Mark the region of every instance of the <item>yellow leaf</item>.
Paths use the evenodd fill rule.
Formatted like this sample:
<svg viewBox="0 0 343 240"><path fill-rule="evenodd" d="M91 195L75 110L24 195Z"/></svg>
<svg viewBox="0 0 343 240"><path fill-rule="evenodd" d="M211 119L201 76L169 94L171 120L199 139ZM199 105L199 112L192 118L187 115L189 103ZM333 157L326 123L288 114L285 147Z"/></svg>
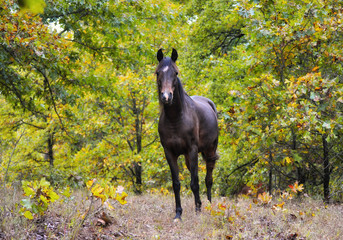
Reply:
<svg viewBox="0 0 343 240"><path fill-rule="evenodd" d="M124 199L129 195L127 193L123 192L120 196L119 193L116 197L116 199L119 203L123 205L127 203L128 202Z"/></svg>
<svg viewBox="0 0 343 240"><path fill-rule="evenodd" d="M209 211L213 209L212 208L211 204L209 204L204 208Z"/></svg>
<svg viewBox="0 0 343 240"><path fill-rule="evenodd" d="M273 205L272 210L278 210L276 211L282 210L285 203L286 202L281 202L283 203L275 204Z"/></svg>
<svg viewBox="0 0 343 240"><path fill-rule="evenodd" d="M290 187L292 191L296 193L296 192L300 192L303 191L304 187L303 188L303 184L300 184L299 186L298 182L295 182L294 185L289 185L289 187Z"/></svg>
<svg viewBox="0 0 343 240"><path fill-rule="evenodd" d="M224 210L226 210L226 206L223 204L219 203L218 205L218 209L226 211Z"/></svg>
<svg viewBox="0 0 343 240"><path fill-rule="evenodd" d="M31 212L29 211L25 211L24 213L24 217L26 217L28 219L32 220L33 218L33 216Z"/></svg>
<svg viewBox="0 0 343 240"><path fill-rule="evenodd" d="M104 190L105 189L98 184L96 184L91 190L91 191L94 196L99 198L103 200L101 201L104 201L106 197L102 193Z"/></svg>
<svg viewBox="0 0 343 240"><path fill-rule="evenodd" d="M90 189L93 185L93 184L95 181L95 179L93 179L86 182L87 189L88 187L89 191Z"/></svg>
<svg viewBox="0 0 343 240"><path fill-rule="evenodd" d="M270 203L272 199L272 196L267 192L268 193L264 192L263 193L258 195L258 199L261 203L265 205Z"/></svg>
<svg viewBox="0 0 343 240"><path fill-rule="evenodd" d="M286 157L285 159L284 157L284 162L288 164L292 163L292 159L290 157Z"/></svg>
<svg viewBox="0 0 343 240"><path fill-rule="evenodd" d="M312 71L315 72L320 68L317 66L313 68Z"/></svg>

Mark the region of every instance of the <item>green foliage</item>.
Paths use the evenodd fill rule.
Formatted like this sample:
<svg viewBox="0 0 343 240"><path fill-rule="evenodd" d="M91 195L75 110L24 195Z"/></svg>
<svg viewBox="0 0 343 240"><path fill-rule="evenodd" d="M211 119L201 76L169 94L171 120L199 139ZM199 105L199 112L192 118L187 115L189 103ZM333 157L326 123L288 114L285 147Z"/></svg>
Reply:
<svg viewBox="0 0 343 240"><path fill-rule="evenodd" d="M327 3L320 1L314 3L291 1L286 4L282 1L234 1L224 6L224 1L209 1L196 12L199 16L199 23L206 23L205 27L196 26L192 38L195 44L203 44L203 40L209 33L224 44L210 50L203 47L197 49L204 52L200 58L203 64L199 65L198 76L211 82L211 93L215 102L219 102L225 124L222 128L224 132L221 142L231 144L231 155L235 158L230 167L225 160L217 165L221 170L220 181L224 192L236 192L235 185L230 189L223 187L240 177L241 182L269 182L270 187L276 184L282 188L286 187L289 181L298 180L313 190L318 183L329 181L330 176L339 176L342 168L336 165L341 154L340 147L342 110L341 99L342 80L341 53L340 44L342 40L340 17L342 13L342 6L333 2ZM218 25L212 26L209 20L211 11L217 12L215 16L230 24L219 26L226 28L226 33L238 29L243 34L240 41L233 41L230 49L222 39L230 40L231 35L219 35L217 31ZM327 169L336 169L338 172L331 172ZM275 182L271 179L275 174ZM324 195L328 185L324 189Z"/></svg>
<svg viewBox="0 0 343 240"><path fill-rule="evenodd" d="M165 1L158 0L140 1L70 1L51 1L2 1L0 12L0 127L0 180L7 181L48 179L52 185L80 187L92 178L101 179L93 195L103 200L115 197L113 188L106 188L110 181L137 193L147 190L167 193L171 191L170 172L159 143L157 128L159 110L154 73L157 49L162 48L168 51L173 47L179 50L180 77L188 94L208 96L216 103L219 114L220 139L219 144L220 159L216 165L214 187L220 196L238 192L242 184L263 182L271 188L285 189L291 183L297 181L305 186L306 191L340 200L342 190L342 111L343 105L342 70L342 5L333 1L282 1L219 0ZM184 164L180 163L182 186L189 190L189 176ZM40 211L32 212L32 199L23 201L33 216ZM204 165L200 164L200 179L205 177Z"/></svg>
<svg viewBox="0 0 343 240"><path fill-rule="evenodd" d="M30 111L38 116L42 116L46 111L50 110L48 106L53 106L60 97L67 98L69 94L65 90L64 84L68 84L69 67L68 62L68 48L71 45L66 42L55 32L50 31L48 26L44 24L39 16L28 11L19 11L16 4L11 1L4 1L0 10L2 18L0 23L1 35L1 45L2 47L0 51L1 66L0 78L1 84L0 88L2 95L15 106Z"/></svg>
<svg viewBox="0 0 343 240"><path fill-rule="evenodd" d="M149 158L153 161L156 155L157 141L156 121L158 114L158 104L155 96L155 82L152 75L155 62L155 50L164 44L174 43L183 41L179 27L170 20L182 18L178 4L159 2L129 2L90 1L86 3L82 1L46 1L46 7L42 16L20 15L16 8L7 5L2 9L4 18L3 27L15 17L22 21L28 22L23 17L29 18L34 37L45 36L54 39L51 43L44 39L39 40L43 47L47 44L52 51L57 43L63 45L64 49L57 49L54 57L44 54L42 62L42 72L37 73L42 79L44 94L35 100L35 94L42 94L36 88L38 84L31 73L16 71L17 77L27 77L26 81L19 86L30 92L25 93L12 89L15 94L5 95L2 111L4 124L3 131L11 130L2 143L8 142L9 150L16 139L16 130L24 133L12 160L9 164L9 154L3 149L2 172L8 167L11 182L18 177L26 179L38 179L45 176L54 184L68 184L78 185L79 180L97 177L116 180L133 188L138 188L135 177L139 177L134 168L145 164L144 160ZM24 66L12 68L13 64L24 63L19 59L14 62L8 61L8 70L18 70ZM26 49L15 49L25 60L30 57ZM16 29L6 27L5 36L16 35ZM161 161L156 165L147 164L146 170L159 168ZM7 105L8 101L23 108L14 110ZM54 78L50 78L50 67L56 67ZM163 15L166 9L171 10L171 15ZM22 109L31 110L23 115ZM35 72L37 68L27 67ZM44 35L40 35L38 31L44 31ZM30 58L26 63L32 65ZM144 180L152 177L144 176ZM16 46L9 42L10 47ZM48 61L55 62L49 65ZM26 101L26 95L30 100Z"/></svg>
<svg viewBox="0 0 343 240"><path fill-rule="evenodd" d="M59 194L55 191L48 181L44 177L39 181L22 181L22 187L24 194L25 198L20 201L21 206L20 213L26 218L31 220L45 214L48 209L50 204L60 199L62 195L64 199L68 199L71 196L72 192L69 186L65 187ZM87 181L86 186L93 198L101 200L102 205L106 205L109 209L113 209L113 207L109 201L110 200L114 200L122 205L128 203L125 199L128 195L124 190L122 186L115 187L107 181L102 179L98 181L94 179Z"/></svg>
<svg viewBox="0 0 343 240"><path fill-rule="evenodd" d="M44 12L44 8L46 5L44 1L45 0L18 0L18 4L21 9L30 11L31 12L36 14L38 13L42 13Z"/></svg>
<svg viewBox="0 0 343 240"><path fill-rule="evenodd" d="M24 194L27 198L22 199L20 203L23 206L20 211L21 211L22 215L28 219L34 219L34 218L44 214L47 210L50 204L54 202L60 198L58 194L54 191L49 182L44 178L39 181L22 181L22 186ZM65 196L67 193L65 191Z"/></svg>

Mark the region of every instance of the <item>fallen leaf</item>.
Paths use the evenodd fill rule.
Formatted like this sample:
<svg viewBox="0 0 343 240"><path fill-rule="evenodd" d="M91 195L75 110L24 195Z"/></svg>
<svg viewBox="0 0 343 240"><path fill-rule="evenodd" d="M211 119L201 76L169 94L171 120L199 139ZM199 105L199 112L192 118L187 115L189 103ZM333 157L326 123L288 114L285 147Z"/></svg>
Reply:
<svg viewBox="0 0 343 240"><path fill-rule="evenodd" d="M296 240L298 236L298 234L296 233L292 234L290 234L287 238L287 240Z"/></svg>

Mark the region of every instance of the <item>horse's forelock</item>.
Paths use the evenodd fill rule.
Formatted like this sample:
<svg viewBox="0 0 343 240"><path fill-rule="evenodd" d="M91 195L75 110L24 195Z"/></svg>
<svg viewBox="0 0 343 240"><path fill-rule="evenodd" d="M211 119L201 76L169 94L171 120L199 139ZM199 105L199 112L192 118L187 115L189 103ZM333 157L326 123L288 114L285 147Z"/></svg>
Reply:
<svg viewBox="0 0 343 240"><path fill-rule="evenodd" d="M172 58L167 57L160 61L155 71L156 74L160 69L167 67L172 67L178 74L180 73L178 68L176 64L170 59Z"/></svg>

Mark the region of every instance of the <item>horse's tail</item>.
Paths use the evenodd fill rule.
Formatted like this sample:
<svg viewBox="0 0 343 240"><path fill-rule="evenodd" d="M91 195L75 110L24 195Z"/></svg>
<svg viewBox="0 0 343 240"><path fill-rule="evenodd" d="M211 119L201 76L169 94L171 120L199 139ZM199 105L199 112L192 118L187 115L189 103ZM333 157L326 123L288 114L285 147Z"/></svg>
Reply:
<svg viewBox="0 0 343 240"><path fill-rule="evenodd" d="M214 165L215 163L220 157L218 153L217 152L218 138L216 138L216 139L213 143L213 145L211 145L211 151L207 152L202 152L203 159L207 162L212 162Z"/></svg>
<svg viewBox="0 0 343 240"><path fill-rule="evenodd" d="M218 113L215 105L214 102L209 99L208 98L208 103L211 107L215 113L218 119Z"/></svg>
<svg viewBox="0 0 343 240"><path fill-rule="evenodd" d="M220 157L218 153L217 152L218 138L217 136L217 140L216 138L214 145L215 143L215 152L213 156L212 155L211 159L208 160L213 161L217 161ZM216 113L216 110L215 111Z"/></svg>

